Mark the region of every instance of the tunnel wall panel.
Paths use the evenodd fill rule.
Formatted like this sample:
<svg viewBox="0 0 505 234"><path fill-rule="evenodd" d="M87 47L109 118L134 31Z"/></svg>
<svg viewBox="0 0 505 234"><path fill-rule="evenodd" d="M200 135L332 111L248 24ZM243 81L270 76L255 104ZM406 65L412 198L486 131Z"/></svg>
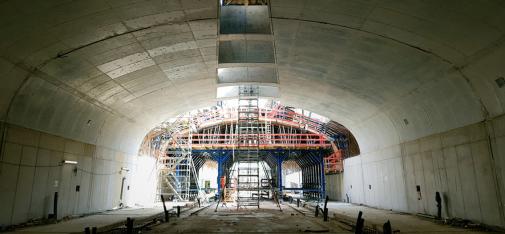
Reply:
<svg viewBox="0 0 505 234"><path fill-rule="evenodd" d="M498 182L496 186L499 187L498 193L500 198L499 203L495 203L494 204L492 200L488 200L483 204L487 206L493 206L504 207L505 197L505 115L503 115L494 120L489 122L488 128L490 133L491 148L491 152L493 156L491 162L494 163L495 167L490 169L495 169L496 173L497 174L493 174L493 171L480 171L486 175L490 174L496 176ZM493 186L491 183L487 182L487 186ZM505 224L505 217L503 217L503 221ZM484 167L481 163L480 167ZM502 217L503 215L503 209L502 211ZM486 185L480 184L484 186Z"/></svg>
<svg viewBox="0 0 505 234"><path fill-rule="evenodd" d="M363 171L361 166L362 164L362 156L358 156L344 160L344 187L342 190L344 198L352 203L360 204L364 203L364 199L363 186L364 186L363 179Z"/></svg>
<svg viewBox="0 0 505 234"><path fill-rule="evenodd" d="M406 210L406 197L403 195L405 187L401 171L395 170L391 170L391 165L395 168L401 168L402 162L400 155L401 149L397 146L392 146L382 149L375 154L367 153L362 155L361 164L358 168L362 168L362 190L364 195L363 200L359 203L369 204L372 206L381 208L394 207L398 210ZM359 180L352 183L359 184ZM355 192L352 196L356 196Z"/></svg>
<svg viewBox="0 0 505 234"><path fill-rule="evenodd" d="M345 197L342 197L342 193L341 188L343 188L343 174L330 174L332 175L327 175L325 176L326 186L326 194L329 198L331 200L339 201L343 201Z"/></svg>
<svg viewBox="0 0 505 234"><path fill-rule="evenodd" d="M7 120L9 123L58 135L88 143L95 144L100 133L100 128L107 117L108 116L106 112L66 91L63 89L40 78L32 77L24 85L13 100ZM88 118L90 114L94 118Z"/></svg>
<svg viewBox="0 0 505 234"><path fill-rule="evenodd" d="M128 196L127 186L133 183L130 172L121 171L121 167L134 168L131 156L121 152L36 131L12 125L6 125L6 135L3 145L0 168L0 201L0 226L22 223L32 219L44 218L52 212L54 192L58 192L58 219L67 216L83 214L111 209L118 206L120 202L119 198L122 178L126 178L123 202L132 200ZM62 164L63 160L77 161L78 165ZM79 185L79 192L75 191Z"/></svg>
<svg viewBox="0 0 505 234"><path fill-rule="evenodd" d="M8 123L61 136L81 142L112 148L130 154L136 154L140 142L148 128L141 126L131 119L84 99L80 98L64 88L32 75L21 88L13 99L7 118Z"/></svg>
<svg viewBox="0 0 505 234"><path fill-rule="evenodd" d="M462 218L497 226L503 226L503 213L504 189L505 147L505 117L500 117L491 121L479 123L403 143L399 146L367 153L344 161L344 179L342 191L342 197L351 196L351 203L360 203L379 208L433 215L437 214L435 194L438 190L442 196L442 216L449 218ZM420 189L419 195L417 185Z"/></svg>
<svg viewBox="0 0 505 234"><path fill-rule="evenodd" d="M0 77L2 77L2 82L0 86L0 120L5 120L6 114L10 104L12 98L15 94L18 87L22 84L25 77L29 73L17 67L12 63L7 61L0 57Z"/></svg>

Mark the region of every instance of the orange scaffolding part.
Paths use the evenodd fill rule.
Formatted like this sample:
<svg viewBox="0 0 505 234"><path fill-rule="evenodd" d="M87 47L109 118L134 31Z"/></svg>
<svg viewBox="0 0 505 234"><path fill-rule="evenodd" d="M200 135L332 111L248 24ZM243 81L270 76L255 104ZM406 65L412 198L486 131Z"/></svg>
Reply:
<svg viewBox="0 0 505 234"><path fill-rule="evenodd" d="M307 116L298 113L292 110L286 108L280 105L277 105L270 109L258 108L260 120L276 121L284 123L290 125L296 125L296 126L313 132L324 133L326 132L325 124L317 119ZM214 125L222 121L233 121L238 119L238 113L236 108L231 108L227 109L223 109L218 111L211 111L200 113L195 114L192 118L197 128Z"/></svg>
<svg viewBox="0 0 505 234"><path fill-rule="evenodd" d="M192 134L192 140L191 144L193 149L204 149L227 148L236 148L240 142L241 147L254 146L258 145L254 140L259 139L259 147L263 149L270 148L277 148L281 147L290 148L324 148L332 146L330 142L324 134L312 134L307 134L241 134L238 140L239 134ZM178 136L185 138L188 136Z"/></svg>
<svg viewBox="0 0 505 234"><path fill-rule="evenodd" d="M343 151L337 148L335 144L331 142L333 153L328 156L324 158L325 172L326 174L339 173L343 171L343 159L342 155Z"/></svg>
<svg viewBox="0 0 505 234"><path fill-rule="evenodd" d="M248 140L251 146L257 146L256 142L252 142L252 139L259 139L259 145L260 149L274 149L279 147L297 149L315 149L331 147L334 152L324 158L325 173L338 173L343 171L343 151L337 148L328 138L329 133L325 123L317 119L296 112L280 105L276 105L269 109L259 108L259 120L275 122L291 126L295 126L307 130L312 133L302 134L259 134L259 138L255 134L248 139L247 135L241 134L238 140L238 134L192 134L192 140L191 144L193 149L228 149L237 148L239 141L241 146L247 147ZM224 110L203 112L196 114L188 120L193 122L197 128L202 128L229 121L233 122L238 119L238 114L237 109L232 108ZM145 142L149 142L163 130L153 131L153 132L146 137ZM168 141L163 148L157 149L155 153L162 155L166 146L171 145ZM182 132L176 135L172 139L172 145L177 137L188 137Z"/></svg>

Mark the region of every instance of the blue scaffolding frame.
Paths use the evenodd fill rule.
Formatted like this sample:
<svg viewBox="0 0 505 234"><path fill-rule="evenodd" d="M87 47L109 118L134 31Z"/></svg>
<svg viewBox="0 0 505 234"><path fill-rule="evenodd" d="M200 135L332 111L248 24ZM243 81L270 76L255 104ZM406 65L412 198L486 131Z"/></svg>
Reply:
<svg viewBox="0 0 505 234"><path fill-rule="evenodd" d="M302 149L298 150L282 149L275 149L271 150L259 150L260 160L264 161L269 165L271 169L275 171L276 186L280 194L284 191L302 191L304 195L314 199L324 199L326 192L324 168L324 156L327 150L323 149ZM218 186L217 193L219 197L221 193L220 179L224 176L228 176L228 170L232 167L233 163L232 156L234 150L228 149L201 149L192 151L197 170L204 164L206 160L213 160L217 162L218 166L218 174L216 179ZM302 170L302 188L284 188L282 178L282 163L287 160L295 160Z"/></svg>

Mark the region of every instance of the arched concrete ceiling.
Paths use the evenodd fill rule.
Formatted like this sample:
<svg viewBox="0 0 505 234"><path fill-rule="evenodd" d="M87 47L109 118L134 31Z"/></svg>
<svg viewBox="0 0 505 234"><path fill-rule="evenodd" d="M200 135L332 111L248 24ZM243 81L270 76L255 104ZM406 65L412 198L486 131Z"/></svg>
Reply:
<svg viewBox="0 0 505 234"><path fill-rule="evenodd" d="M505 3L501 1L343 1L331 0L272 0L272 14L281 87L281 101L285 104L299 107L325 115L349 128L356 136L361 148L365 152L480 121L504 113L505 91L497 87L494 80L505 75ZM215 104L217 2L213 0L62 0L46 1L0 0L0 110L1 118L11 123L83 141L135 153L146 131L164 119L182 112Z"/></svg>

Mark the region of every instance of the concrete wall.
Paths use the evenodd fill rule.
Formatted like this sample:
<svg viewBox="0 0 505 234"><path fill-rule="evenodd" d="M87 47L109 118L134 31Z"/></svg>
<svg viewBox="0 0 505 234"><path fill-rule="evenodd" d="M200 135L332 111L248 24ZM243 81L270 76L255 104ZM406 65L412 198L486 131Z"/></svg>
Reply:
<svg viewBox="0 0 505 234"><path fill-rule="evenodd" d="M364 154L344 161L344 181L342 189L342 197L349 195L352 203L361 203L375 207L413 213L420 213L436 215L435 191L439 191L443 198L443 207L442 216L451 218L457 217L485 223L491 225L504 226L503 208L505 180L505 119L503 116L487 122L479 123L403 143L398 146L389 147L381 150ZM420 186L421 194L419 198L416 186Z"/></svg>
<svg viewBox="0 0 505 234"><path fill-rule="evenodd" d="M326 195L329 196L329 200L344 201L346 197L342 197L342 192L341 190L343 182L343 174L330 174L332 175L327 175L325 176L326 186Z"/></svg>
<svg viewBox="0 0 505 234"><path fill-rule="evenodd" d="M130 183L131 177L130 172L121 171L121 167L134 167L131 163L131 158L123 153L100 147L32 130L11 125L6 125L0 163L0 226L22 223L32 219L36 219L45 217L52 212L54 191L59 193L58 212L58 218L73 215L82 214L110 209L119 205L122 178L126 177L123 200L128 200L129 192L127 187ZM76 160L78 165L61 164L62 160ZM80 191L76 192L76 186L80 186Z"/></svg>

